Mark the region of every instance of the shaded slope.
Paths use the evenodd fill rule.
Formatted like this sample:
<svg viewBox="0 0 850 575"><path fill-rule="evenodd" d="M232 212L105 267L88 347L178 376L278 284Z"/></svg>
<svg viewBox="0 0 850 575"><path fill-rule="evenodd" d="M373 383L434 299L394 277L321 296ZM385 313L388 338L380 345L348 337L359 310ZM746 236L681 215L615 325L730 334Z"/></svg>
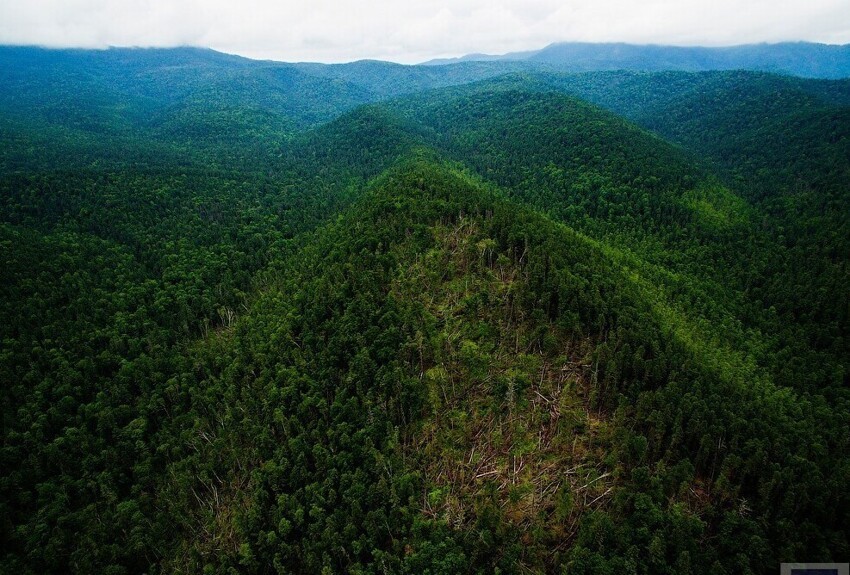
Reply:
<svg viewBox="0 0 850 575"><path fill-rule="evenodd" d="M228 145L239 144L234 138L249 136L256 138L282 137L329 120L343 112L374 99L370 91L348 83L309 76L291 67L278 65L252 69L239 73L230 72L212 81L196 87L188 94L166 108L151 123L157 134L180 141L181 137L195 144L206 143L210 139Z"/></svg>
<svg viewBox="0 0 850 575"><path fill-rule="evenodd" d="M759 187L759 196L767 192L766 188L793 185L795 179L808 178L819 171L825 179L832 178L836 163L846 161L846 122L842 121L850 100L850 81L817 81L746 72L687 74L669 72L661 74L610 73L536 76L541 82L596 103L626 117L684 147L696 157L712 162L719 168L746 181L741 193Z"/></svg>
<svg viewBox="0 0 850 575"><path fill-rule="evenodd" d="M173 523L154 506L152 494L170 450L182 450L183 438L153 436L180 408L169 403L183 374L192 374L187 346L194 339L226 328L242 313L245 293L252 290L253 276L273 259L285 257L292 249L291 237L331 217L360 191L357 186L341 189L303 164L267 177L255 173L163 167L157 170L59 170L5 176L2 180L0 239L2 270L0 379L4 382L1 500L2 506L3 571L36 572L102 572L111 566L121 572L147 573L173 541Z"/></svg>
<svg viewBox="0 0 850 575"><path fill-rule="evenodd" d="M389 104L428 136L433 143L523 200L566 220L570 219L569 210L594 218L612 220L628 216L630 211L649 211L642 216L660 225L666 216L661 211L661 200L681 192L702 174L688 165L687 158L671 146L615 116L583 102L551 93L538 93L516 88L517 80L508 81L428 94L404 102ZM675 202L664 201L668 209L676 210ZM671 213L668 222L678 219Z"/></svg>
<svg viewBox="0 0 850 575"><path fill-rule="evenodd" d="M35 128L31 135L40 145L28 158L7 139L4 149L17 164L0 176L0 245L2 273L0 374L4 387L0 532L4 548L3 569L25 572L100 572L112 565L120 572L146 572L172 541L171 519L158 511L151 496L170 449L182 449L181 436L153 437L180 408L170 404L179 378L191 376L187 347L192 341L230 326L243 310L245 294L252 292L255 275L273 260L285 259L294 249L293 237L326 221L361 194L367 176L384 164L368 165L360 155L340 156L339 141L363 142L373 135L368 122L347 130L320 132L305 141L294 142L274 163L220 167L202 155L192 155L138 138L125 148L114 139L81 141L64 129L62 146ZM366 145L351 146L352 155L370 149Z"/></svg>

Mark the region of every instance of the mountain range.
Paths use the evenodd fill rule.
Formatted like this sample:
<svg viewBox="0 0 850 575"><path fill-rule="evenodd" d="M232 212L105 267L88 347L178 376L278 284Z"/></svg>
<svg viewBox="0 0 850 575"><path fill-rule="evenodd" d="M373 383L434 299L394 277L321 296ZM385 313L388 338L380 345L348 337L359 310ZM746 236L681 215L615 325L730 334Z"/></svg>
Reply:
<svg viewBox="0 0 850 575"><path fill-rule="evenodd" d="M850 46L798 42L768 43L720 47L641 45L622 43L596 43L563 42L551 44L539 50L509 53L502 55L472 54L457 58L429 60L425 65L442 65L461 62L485 61L522 62L541 65L565 72L603 71L607 70L652 71L678 70L682 71L749 70L816 78L846 78L850 73Z"/></svg>
<svg viewBox="0 0 850 575"><path fill-rule="evenodd" d="M846 48L796 44L725 50L563 45L524 55L415 66L369 61L333 65L256 61L198 48L79 50L0 47L0 373L3 429L0 447L0 572L23 573L431 573L702 574L775 573L781 562L838 562L850 553L850 222L850 80L842 69Z"/></svg>

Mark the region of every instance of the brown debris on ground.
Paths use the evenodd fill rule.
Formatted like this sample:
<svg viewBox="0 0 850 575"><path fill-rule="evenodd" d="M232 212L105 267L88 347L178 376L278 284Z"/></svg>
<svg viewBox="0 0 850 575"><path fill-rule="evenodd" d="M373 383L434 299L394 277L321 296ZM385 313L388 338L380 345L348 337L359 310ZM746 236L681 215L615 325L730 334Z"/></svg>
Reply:
<svg viewBox="0 0 850 575"><path fill-rule="evenodd" d="M605 505L614 491L614 474L603 465L609 444L607 423L590 405L590 343L559 332L553 324L541 333L539 317L532 321L520 307L516 296L523 281L520 262L495 253L495 242L482 236L473 221L461 219L456 225L435 228L436 246L421 257L393 289L420 302L434 332L420 335L417 353L423 384L428 386L431 415L408 443L407 452L420 459L427 487L422 497L422 512L459 528L471 527L483 505L497 506L503 518L521 531L524 542L530 544L544 532L550 541L535 541L555 552L566 547L575 534L582 513Z"/></svg>

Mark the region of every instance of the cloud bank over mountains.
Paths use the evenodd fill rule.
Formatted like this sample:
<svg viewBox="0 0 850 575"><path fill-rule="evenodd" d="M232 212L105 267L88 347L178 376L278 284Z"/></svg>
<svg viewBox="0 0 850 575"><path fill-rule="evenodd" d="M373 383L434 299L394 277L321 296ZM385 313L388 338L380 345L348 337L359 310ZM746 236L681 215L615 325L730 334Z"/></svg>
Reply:
<svg viewBox="0 0 850 575"><path fill-rule="evenodd" d="M850 5L844 0L756 0L744 2L737 0L650 0L640 3L623 0L500 0L491 3L480 0L424 0L419 2L314 0L310 3L266 0L141 0L30 0L26 2L5 0L0 3L0 44L34 44L55 47L161 46L189 45L206 47L251 57L290 61L344 62L367 57L408 63L475 52L499 53L540 48L556 41L622 42L712 46L793 40L805 40L827 43L850 43Z"/></svg>

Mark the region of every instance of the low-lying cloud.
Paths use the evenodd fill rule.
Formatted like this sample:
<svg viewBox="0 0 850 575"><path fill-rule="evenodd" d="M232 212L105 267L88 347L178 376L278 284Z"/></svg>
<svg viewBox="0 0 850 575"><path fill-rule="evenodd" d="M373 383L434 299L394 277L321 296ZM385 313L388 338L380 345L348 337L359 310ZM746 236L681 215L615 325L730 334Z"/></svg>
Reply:
<svg viewBox="0 0 850 575"><path fill-rule="evenodd" d="M266 0L135 0L0 0L0 44L35 44L56 47L159 46L191 45L208 47L245 56L280 60L338 62L372 58L411 63L436 57L455 56L473 52L500 53L538 48L555 41L615 41L686 45L728 45L768 41L805 40L833 43L850 43L850 4L845 0L678 0L650 0L639 3L625 0L505 0L489 2L478 0L423 0L411 3L383 0L364 2L333 0L314 0L309 3Z"/></svg>

